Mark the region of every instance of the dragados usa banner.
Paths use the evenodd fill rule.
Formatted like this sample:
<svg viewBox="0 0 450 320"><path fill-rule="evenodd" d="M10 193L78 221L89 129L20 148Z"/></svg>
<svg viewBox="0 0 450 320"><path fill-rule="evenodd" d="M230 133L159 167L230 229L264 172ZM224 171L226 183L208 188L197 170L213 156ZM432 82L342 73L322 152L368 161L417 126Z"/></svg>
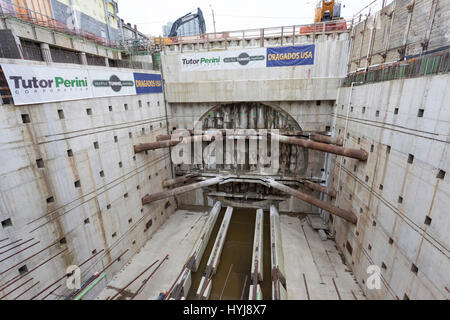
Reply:
<svg viewBox="0 0 450 320"><path fill-rule="evenodd" d="M161 93L163 92L162 82L162 78L161 75L157 74L134 73L134 78L136 90L137 95L138 94Z"/></svg>
<svg viewBox="0 0 450 320"><path fill-rule="evenodd" d="M9 86L15 105L22 105L84 99L115 96L136 95L138 90L140 94L151 93L161 93L163 90L152 90L158 87L161 82L161 76L157 74L138 74L138 79L144 82L136 82L136 75L132 72L124 72L107 69L101 70L77 68L60 68L56 67L15 64L1 64L1 66ZM148 90L145 88L153 88Z"/></svg>
<svg viewBox="0 0 450 320"><path fill-rule="evenodd" d="M302 65L314 65L315 45L307 45L305 46L293 46L285 47L267 48L267 67L299 66Z"/></svg>

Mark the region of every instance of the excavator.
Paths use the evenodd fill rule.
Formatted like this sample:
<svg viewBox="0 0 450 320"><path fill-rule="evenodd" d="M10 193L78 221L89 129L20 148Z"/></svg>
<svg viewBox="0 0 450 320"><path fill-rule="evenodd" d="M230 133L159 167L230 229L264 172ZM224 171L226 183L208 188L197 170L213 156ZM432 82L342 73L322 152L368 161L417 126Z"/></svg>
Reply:
<svg viewBox="0 0 450 320"><path fill-rule="evenodd" d="M178 35L178 29L183 25L193 20L198 19L200 34L206 34L206 25L203 14L202 10L199 8L197 8L197 12L192 12L185 15L176 20L173 24L170 32L168 37L162 38L156 38L155 40L156 44L160 45L164 45L173 44L175 41L175 39Z"/></svg>
<svg viewBox="0 0 450 320"><path fill-rule="evenodd" d="M325 32L330 32L338 30L344 30L348 28L345 21L341 16L341 9L342 5L340 1L334 0L322 0L317 2L315 13L314 25L303 27L300 29L300 33L304 34L316 32L316 33ZM324 21L327 24L323 24Z"/></svg>

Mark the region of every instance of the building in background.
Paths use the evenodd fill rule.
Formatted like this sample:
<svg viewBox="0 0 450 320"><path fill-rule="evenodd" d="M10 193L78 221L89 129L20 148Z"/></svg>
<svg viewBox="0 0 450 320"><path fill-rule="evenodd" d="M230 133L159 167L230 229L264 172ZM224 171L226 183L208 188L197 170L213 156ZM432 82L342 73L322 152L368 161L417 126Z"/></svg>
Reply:
<svg viewBox="0 0 450 320"><path fill-rule="evenodd" d="M112 41L119 40L120 38L120 30L118 14L118 2L113 0L45 0L50 2L55 20L67 25L74 27ZM38 0L26 0L26 2L30 3L43 2ZM36 10L35 4L31 10ZM20 0L19 2L24 2L24 0Z"/></svg>
<svg viewBox="0 0 450 320"><path fill-rule="evenodd" d="M166 25L162 26L163 34L164 37L167 37L170 33L171 29L173 25L173 22L168 22Z"/></svg>
<svg viewBox="0 0 450 320"><path fill-rule="evenodd" d="M21 59L39 61L122 67L140 67L152 69L152 57L149 51L149 38L137 30L137 27L125 22L118 17L118 2L111 0L0 0L0 58Z"/></svg>
<svg viewBox="0 0 450 320"><path fill-rule="evenodd" d="M0 8L3 13L15 16L22 19L26 19L35 23L61 29L76 30L83 34L107 40L105 42L109 43L117 41L126 41L132 39L148 39L129 24L124 23L118 16L118 1L112 0L0 0Z"/></svg>

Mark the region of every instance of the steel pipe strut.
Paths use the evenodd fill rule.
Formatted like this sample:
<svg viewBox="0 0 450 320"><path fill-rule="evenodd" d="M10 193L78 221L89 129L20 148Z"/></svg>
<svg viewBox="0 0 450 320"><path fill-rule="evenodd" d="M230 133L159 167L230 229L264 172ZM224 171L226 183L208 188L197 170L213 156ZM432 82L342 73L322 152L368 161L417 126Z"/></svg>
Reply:
<svg viewBox="0 0 450 320"><path fill-rule="evenodd" d="M333 145L302 139L293 137L289 137L273 133L270 135L282 143L294 145L298 145L306 148L325 152L343 156L356 159L363 161L367 161L368 157L368 154L365 150L361 149L360 150L341 147Z"/></svg>
<svg viewBox="0 0 450 320"><path fill-rule="evenodd" d="M291 195L310 204L322 209L332 214L342 218L356 225L358 220L356 215L353 212L345 210L311 196L289 187L283 184L279 183L272 179L264 179L263 181L273 188L274 188Z"/></svg>
<svg viewBox="0 0 450 320"><path fill-rule="evenodd" d="M215 178L185 186L180 187L175 189L154 194L145 196L142 200L142 205L149 204L156 201L168 198L195 190L200 188L207 187L218 184L224 181L226 177L222 176Z"/></svg>
<svg viewBox="0 0 450 320"><path fill-rule="evenodd" d="M181 143L187 144L191 144L195 142L199 142L206 141L210 142L215 140L213 136L201 135L196 136L186 137L185 136L173 137L172 140L159 141L145 144L134 145L134 152L137 153L165 148L172 147L177 145Z"/></svg>
<svg viewBox="0 0 450 320"><path fill-rule="evenodd" d="M197 177L199 175L197 174L189 174L178 178L172 179L168 179L164 181L163 180L162 186L166 188L189 181L190 180Z"/></svg>
<svg viewBox="0 0 450 320"><path fill-rule="evenodd" d="M134 147L134 153L138 153L146 151L155 150L175 146L181 142L182 141L171 140L167 140L165 141L160 141L151 143L136 145Z"/></svg>
<svg viewBox="0 0 450 320"><path fill-rule="evenodd" d="M156 136L156 141L161 141L170 140L174 137L178 137L177 136L175 133L173 134L160 135ZM193 130L186 130L184 131L189 132L190 135L193 135Z"/></svg>
<svg viewBox="0 0 450 320"><path fill-rule="evenodd" d="M343 139L338 137L330 137L325 135L317 134L312 134L310 138L315 141L329 144L333 144L339 146L343 146Z"/></svg>
<svg viewBox="0 0 450 320"><path fill-rule="evenodd" d="M335 198L336 196L336 191L332 188L328 188L312 182L310 181L304 181L305 185L310 189L312 190L321 192L326 194L330 196Z"/></svg>

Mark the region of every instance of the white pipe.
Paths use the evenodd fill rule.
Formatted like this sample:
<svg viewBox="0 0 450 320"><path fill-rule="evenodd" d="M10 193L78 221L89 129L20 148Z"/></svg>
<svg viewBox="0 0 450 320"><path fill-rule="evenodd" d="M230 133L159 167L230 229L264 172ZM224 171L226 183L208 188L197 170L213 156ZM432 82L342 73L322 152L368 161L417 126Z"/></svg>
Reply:
<svg viewBox="0 0 450 320"><path fill-rule="evenodd" d="M263 209L257 210L255 226L254 237L253 250L253 254L251 270L253 277L258 276L257 284L258 283L263 280L263 236L264 216ZM258 261L257 274L254 274L255 268ZM251 280L254 281L254 279Z"/></svg>

